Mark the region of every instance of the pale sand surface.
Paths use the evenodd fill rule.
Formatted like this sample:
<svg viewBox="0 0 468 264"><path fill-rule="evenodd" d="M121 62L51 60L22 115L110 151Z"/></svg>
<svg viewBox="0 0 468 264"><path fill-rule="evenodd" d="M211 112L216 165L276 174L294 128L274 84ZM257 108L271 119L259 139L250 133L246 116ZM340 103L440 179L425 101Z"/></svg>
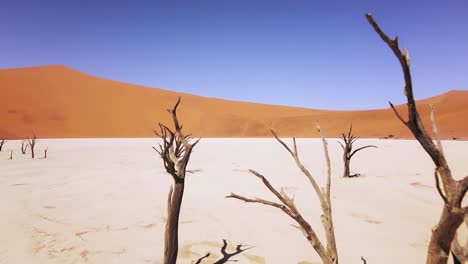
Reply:
<svg viewBox="0 0 468 264"><path fill-rule="evenodd" d="M49 146L48 159L33 159L19 153L20 142L8 141L0 155L0 263L161 263L167 194L172 178L165 173L162 163L151 147L158 142L154 139L61 139L57 140L40 140L37 147L37 156L42 158L44 146ZM234 258L242 263L320 263L319 258L299 231L291 225L293 221L277 209L223 198L231 192L251 197L273 198L263 185L245 170L252 168L262 173L277 187L284 186L289 193L294 194L298 206L323 239L318 201L310 185L281 146L272 139L203 139L193 153L189 169L199 171L188 175L181 218L179 263L189 263L208 252L218 256L224 238L232 244L242 244L255 246ZM362 263L359 258L364 255L369 263L424 263L431 228L437 221L443 203L434 186L432 162L416 141L382 140L360 140L355 145L376 144L379 149L369 149L357 154L351 164L351 171L365 174L362 178L342 179L341 150L335 139L329 139L333 170L332 189L335 228L341 263ZM317 139L298 139L300 155L312 174L323 184L326 171L321 142ZM460 178L468 173L466 158L468 142L448 142L443 143L454 176ZM8 160L10 148L14 150L14 160Z"/></svg>

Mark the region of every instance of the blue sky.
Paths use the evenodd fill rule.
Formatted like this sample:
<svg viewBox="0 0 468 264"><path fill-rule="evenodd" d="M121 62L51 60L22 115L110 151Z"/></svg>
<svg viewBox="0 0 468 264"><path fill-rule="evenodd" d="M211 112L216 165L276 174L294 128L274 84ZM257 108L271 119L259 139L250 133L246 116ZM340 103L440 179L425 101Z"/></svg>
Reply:
<svg viewBox="0 0 468 264"><path fill-rule="evenodd" d="M35 0L2 1L0 8L0 68L8 68L54 64L62 64L90 74L115 80L218 98L325 109L362 109L387 108L388 99L398 104L404 102L402 74L396 60L391 52L373 31L363 15L370 10L382 28L391 36L398 34L401 46L409 48L416 97L420 99L455 89L468 89L468 0L440 1L380 1L234 0L161 1L83 0L79 1Z"/></svg>

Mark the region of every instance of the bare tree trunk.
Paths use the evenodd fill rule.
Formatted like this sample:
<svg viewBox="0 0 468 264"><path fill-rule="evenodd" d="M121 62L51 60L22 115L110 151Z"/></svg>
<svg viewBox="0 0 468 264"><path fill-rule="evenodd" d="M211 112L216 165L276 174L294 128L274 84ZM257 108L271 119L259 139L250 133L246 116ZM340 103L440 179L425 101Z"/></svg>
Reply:
<svg viewBox="0 0 468 264"><path fill-rule="evenodd" d="M174 184L175 187L171 187L168 197L167 212L168 216L166 224L165 235L164 262L164 264L175 264L177 259L178 249L178 235L179 219L185 185L184 179L182 181Z"/></svg>
<svg viewBox="0 0 468 264"><path fill-rule="evenodd" d="M438 224L434 229L433 227L431 238L428 249L428 253L427 264L444 264L448 261L450 254L451 248L451 244L457 230L463 221L464 219L464 213L459 213L449 212L446 207L444 207Z"/></svg>
<svg viewBox="0 0 468 264"><path fill-rule="evenodd" d="M7 140L4 139L0 140L0 152L1 152L3 147L6 142L6 141Z"/></svg>
<svg viewBox="0 0 468 264"><path fill-rule="evenodd" d="M11 149L10 154L10 160L14 159L13 158L13 151Z"/></svg>
<svg viewBox="0 0 468 264"><path fill-rule="evenodd" d="M47 146L44 150L44 159L48 158L47 157L47 154L48 148Z"/></svg>
<svg viewBox="0 0 468 264"><path fill-rule="evenodd" d="M343 156L344 166L344 170L343 177L350 177L350 159L347 158L347 154L345 152Z"/></svg>
<svg viewBox="0 0 468 264"><path fill-rule="evenodd" d="M21 144L21 152L22 154L26 154L27 149L28 145L26 141L24 139Z"/></svg>

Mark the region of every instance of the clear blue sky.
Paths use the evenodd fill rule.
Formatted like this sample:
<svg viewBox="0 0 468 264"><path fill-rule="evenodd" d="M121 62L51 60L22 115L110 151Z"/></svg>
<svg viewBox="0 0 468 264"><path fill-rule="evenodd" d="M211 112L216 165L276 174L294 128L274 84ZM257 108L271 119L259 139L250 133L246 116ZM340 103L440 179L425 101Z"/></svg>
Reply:
<svg viewBox="0 0 468 264"><path fill-rule="evenodd" d="M0 4L0 68L8 68L54 64L63 64L90 74L115 80L218 98L325 109L358 109L387 108L387 100L404 103L402 74L396 60L391 52L371 29L363 15L370 10L383 29L391 36L398 34L401 46L409 48L415 88L416 98L424 98L455 89L468 89L468 0L439 1L421 0L372 1L250 0L132 1L128 0L19 0L5 1Z"/></svg>

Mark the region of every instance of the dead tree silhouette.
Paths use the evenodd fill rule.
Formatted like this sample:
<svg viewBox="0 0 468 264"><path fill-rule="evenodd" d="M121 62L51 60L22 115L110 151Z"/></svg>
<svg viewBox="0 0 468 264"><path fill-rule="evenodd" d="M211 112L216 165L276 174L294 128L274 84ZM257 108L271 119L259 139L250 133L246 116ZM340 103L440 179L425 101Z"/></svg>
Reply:
<svg viewBox="0 0 468 264"><path fill-rule="evenodd" d="M249 249L253 248L253 246L249 246L245 248L241 248L245 246L241 244L237 245L234 252L230 253L227 252L227 248L228 244L226 239L223 239L223 245L220 250L222 257L218 260L212 263L215 264L221 264L226 263L230 261L235 262L239 261L237 260L230 259L233 257L240 254ZM211 253L207 253L207 254L200 258L194 263L196 264L201 264L204 259L209 257Z"/></svg>
<svg viewBox="0 0 468 264"><path fill-rule="evenodd" d="M343 143L339 141L338 142L341 146L343 150L343 154L344 170L343 177L354 177L359 176L359 174L355 174L351 175L350 172L350 166L351 158L358 152L364 149L369 148L377 148L376 146L372 145L368 145L358 148L353 151L353 144L359 139L353 135L352 130L352 124L347 134L343 133L342 134L342 138Z"/></svg>
<svg viewBox="0 0 468 264"><path fill-rule="evenodd" d="M445 264L448 260L457 230L464 220L468 212L468 206L462 207L462 203L468 188L468 175L458 181L454 179L445 157L438 133L434 117L434 110L431 106L431 119L434 133L436 140L436 144L434 143L424 127L417 109L413 93L413 89L410 68L410 59L408 50L404 49L400 50L397 36L393 39L389 38L380 28L373 18L371 14L367 13L366 18L376 32L392 51L398 60L402 69L405 83L404 92L407 99L408 121L403 118L391 102L389 103L398 119L409 129L432 160L436 168L434 172L435 183L440 196L443 200L444 204L438 224L433 228L427 254L427 264ZM463 256L455 256L462 263L468 260ZM458 253L452 250L453 255Z"/></svg>
<svg viewBox="0 0 468 264"><path fill-rule="evenodd" d="M33 133L33 137L31 138L27 138L28 142L28 145L31 151L31 158L34 159L35 157L35 147L38 141L36 136L37 135Z"/></svg>
<svg viewBox="0 0 468 264"><path fill-rule="evenodd" d="M22 140L21 147L21 152L22 154L26 154L27 148L28 148L28 144L27 144L26 140Z"/></svg>

